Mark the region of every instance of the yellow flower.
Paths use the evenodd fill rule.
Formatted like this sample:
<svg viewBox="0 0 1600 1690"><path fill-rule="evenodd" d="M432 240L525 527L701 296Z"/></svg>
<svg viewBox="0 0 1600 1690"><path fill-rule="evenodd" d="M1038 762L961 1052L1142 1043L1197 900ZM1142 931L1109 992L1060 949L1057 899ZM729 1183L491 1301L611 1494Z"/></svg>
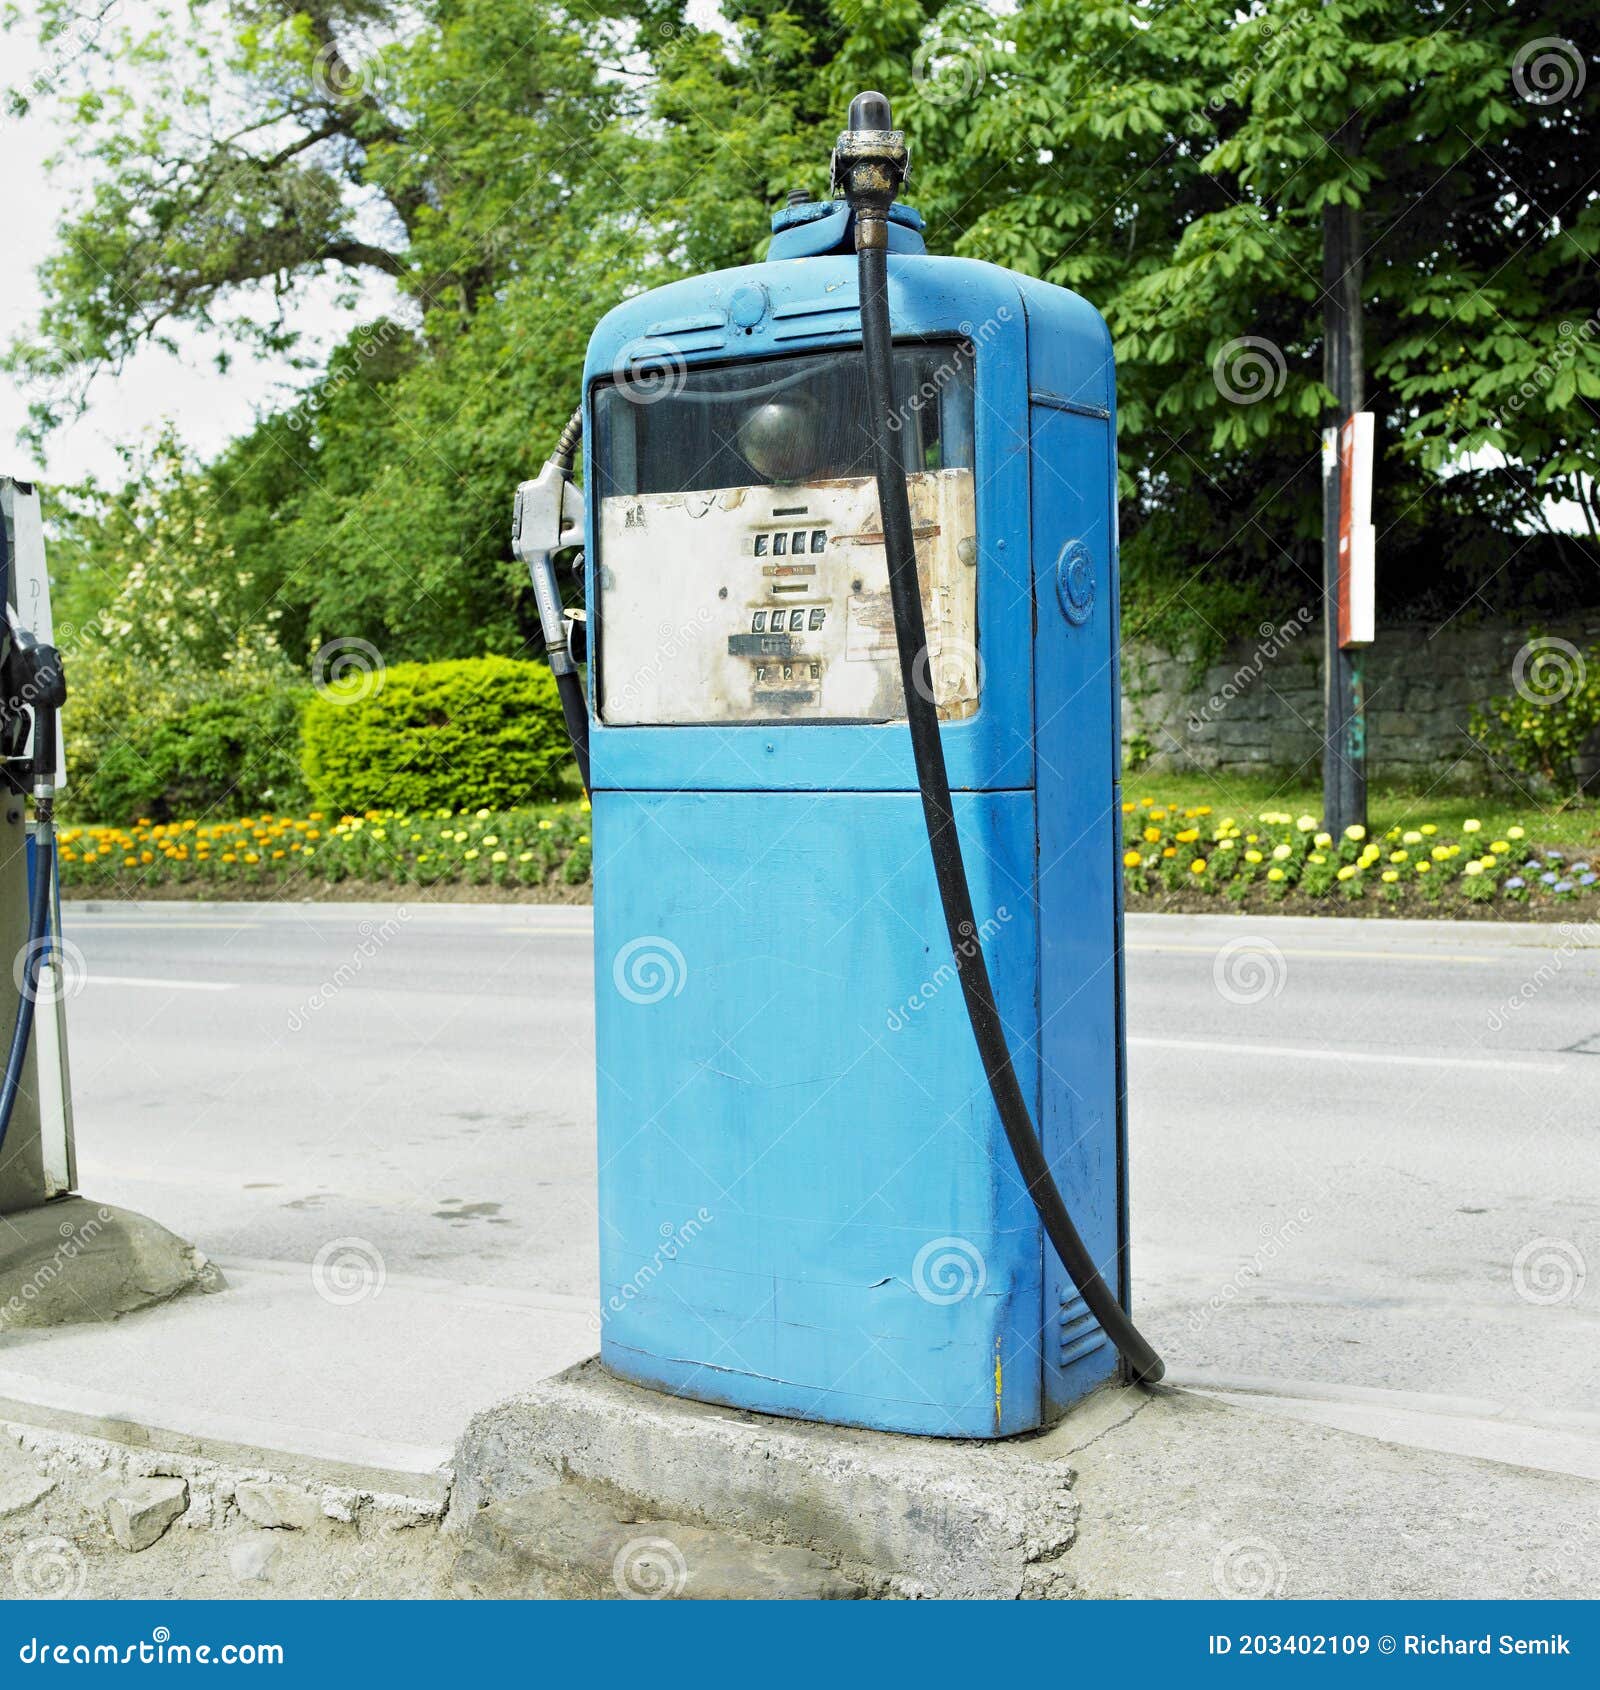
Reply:
<svg viewBox="0 0 1600 1690"><path fill-rule="evenodd" d="M1422 824L1419 831L1425 835L1431 836L1437 833L1437 825L1431 824Z"/></svg>
<svg viewBox="0 0 1600 1690"><path fill-rule="evenodd" d="M1448 847L1436 844L1432 849L1430 854L1435 861L1444 861L1449 859L1451 853Z"/></svg>
<svg viewBox="0 0 1600 1690"><path fill-rule="evenodd" d="M1430 872L1432 865L1428 860L1424 859L1418 861L1416 865L1416 872L1419 874L1426 874Z"/></svg>
<svg viewBox="0 0 1600 1690"><path fill-rule="evenodd" d="M1476 819L1468 819L1463 822L1463 831L1467 833L1475 833L1481 829L1481 821Z"/></svg>
<svg viewBox="0 0 1600 1690"><path fill-rule="evenodd" d="M520 853L518 858L519 862L527 862L533 859L533 851L525 851ZM1130 853L1134 862L1139 861L1137 853Z"/></svg>
<svg viewBox="0 0 1600 1690"><path fill-rule="evenodd" d="M1124 853L1122 861L1124 866L1130 868L1138 866L1141 860L1140 854L1136 851L1131 850Z"/></svg>
<svg viewBox="0 0 1600 1690"><path fill-rule="evenodd" d="M1307 815L1303 815L1294 822L1297 830L1303 833L1314 831L1317 825L1315 819Z"/></svg>
<svg viewBox="0 0 1600 1690"><path fill-rule="evenodd" d="M494 835L485 835L482 840L482 845L490 847L497 845L499 842L498 836Z"/></svg>
<svg viewBox="0 0 1600 1690"><path fill-rule="evenodd" d="M1326 862L1326 856L1320 852L1313 852L1308 855L1308 862L1320 865Z"/></svg>
<svg viewBox="0 0 1600 1690"><path fill-rule="evenodd" d="M1490 851L1497 855L1509 852L1510 846L1508 842L1504 840L1497 840L1491 844Z"/></svg>
<svg viewBox="0 0 1600 1690"><path fill-rule="evenodd" d="M589 834L583 834L579 836L578 844L586 844L591 842Z"/></svg>
<svg viewBox="0 0 1600 1690"><path fill-rule="evenodd" d="M1246 861L1254 864L1258 864L1263 860L1262 853L1257 850L1246 850L1245 857Z"/></svg>
<svg viewBox="0 0 1600 1690"><path fill-rule="evenodd" d="M1153 821L1158 821L1166 819L1167 811L1163 808L1153 808L1150 813L1150 819Z"/></svg>
<svg viewBox="0 0 1600 1690"><path fill-rule="evenodd" d="M1386 883L1392 883L1398 880L1398 870L1383 870L1381 877L1382 881Z"/></svg>
<svg viewBox="0 0 1600 1690"><path fill-rule="evenodd" d="M1177 833L1174 838L1180 843L1191 843L1196 841L1200 835L1198 829L1188 828Z"/></svg>
<svg viewBox="0 0 1600 1690"><path fill-rule="evenodd" d="M1395 863L1402 863L1408 860L1409 854L1406 850L1400 849L1391 853L1389 860Z"/></svg>
<svg viewBox="0 0 1600 1690"><path fill-rule="evenodd" d="M1346 838L1354 842L1360 842L1366 838L1366 828L1359 824L1350 824L1344 831Z"/></svg>
<svg viewBox="0 0 1600 1690"><path fill-rule="evenodd" d="M480 820L487 820L492 812L486 808L481 808L475 812L475 819Z"/></svg>
<svg viewBox="0 0 1600 1690"><path fill-rule="evenodd" d="M1123 814L1129 814L1134 811L1135 805L1131 802L1124 802L1121 807Z"/></svg>
<svg viewBox="0 0 1600 1690"><path fill-rule="evenodd" d="M1162 854L1163 858L1168 859L1175 857L1177 853L1175 846L1168 846L1163 849Z"/></svg>
<svg viewBox="0 0 1600 1690"><path fill-rule="evenodd" d="M1225 851L1233 851L1236 847L1236 842L1234 838L1230 837L1219 841L1217 846L1218 850Z"/></svg>
<svg viewBox="0 0 1600 1690"><path fill-rule="evenodd" d="M1519 825L1511 826L1507 831L1507 838L1510 840L1519 840L1525 837L1525 829Z"/></svg>
<svg viewBox="0 0 1600 1690"><path fill-rule="evenodd" d="M495 863L503 863L507 861L507 853L502 850L498 850L492 853L491 861Z"/></svg>
<svg viewBox="0 0 1600 1690"><path fill-rule="evenodd" d="M1341 881L1345 881L1351 878L1357 872L1354 865L1343 865L1337 871L1337 879Z"/></svg>
<svg viewBox="0 0 1600 1690"><path fill-rule="evenodd" d="M1280 861L1287 859L1292 853L1291 847L1286 843L1281 843L1274 847L1272 854L1275 860Z"/></svg>
<svg viewBox="0 0 1600 1690"><path fill-rule="evenodd" d="M226 852L222 854L222 862L229 864L237 863L237 857L235 853L231 852Z"/></svg>
<svg viewBox="0 0 1600 1690"><path fill-rule="evenodd" d="M1280 881L1284 879L1284 871L1278 867L1274 867L1268 870L1267 878L1271 881Z"/></svg>
<svg viewBox="0 0 1600 1690"><path fill-rule="evenodd" d="M1464 867L1463 872L1465 876L1474 876L1479 875L1482 871L1482 863L1476 860L1468 862Z"/></svg>
<svg viewBox="0 0 1600 1690"><path fill-rule="evenodd" d="M1204 859L1196 858L1189 865L1191 874L1199 875L1204 873L1207 865Z"/></svg>
<svg viewBox="0 0 1600 1690"><path fill-rule="evenodd" d="M1402 837L1402 842L1408 846L1420 844L1423 836L1419 830L1407 830Z"/></svg>
<svg viewBox="0 0 1600 1690"><path fill-rule="evenodd" d="M549 830L553 827L553 823L547 819L541 819L538 823L539 830ZM1154 837L1159 838L1159 832L1157 832Z"/></svg>
<svg viewBox="0 0 1600 1690"><path fill-rule="evenodd" d="M477 848L464 853L463 861L472 861L478 858L480 854Z"/></svg>
<svg viewBox="0 0 1600 1690"><path fill-rule="evenodd" d="M1316 833L1313 843L1320 849L1325 849L1331 846L1333 842L1331 834L1324 831Z"/></svg>

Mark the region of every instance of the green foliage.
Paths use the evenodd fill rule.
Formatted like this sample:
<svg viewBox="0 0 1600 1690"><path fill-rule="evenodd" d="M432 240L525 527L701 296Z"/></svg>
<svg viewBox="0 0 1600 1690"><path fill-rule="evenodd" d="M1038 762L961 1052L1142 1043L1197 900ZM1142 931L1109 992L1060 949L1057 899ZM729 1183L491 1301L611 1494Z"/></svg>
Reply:
<svg viewBox="0 0 1600 1690"><path fill-rule="evenodd" d="M283 666L242 662L220 672L158 670L124 653L87 653L69 670L69 700L63 718L70 765L62 813L81 821L124 823L142 815L160 823L177 817L231 816L262 805L292 806L305 798L299 770L299 719L307 689Z"/></svg>
<svg viewBox="0 0 1600 1690"><path fill-rule="evenodd" d="M370 810L481 806L507 809L558 789L571 758L555 682L543 664L485 658L404 665L333 679L309 705L304 716L302 761L306 784L314 800L329 809L360 814Z"/></svg>
<svg viewBox="0 0 1600 1690"><path fill-rule="evenodd" d="M1513 673L1514 691L1491 698L1483 709L1473 712L1471 734L1499 768L1546 781L1561 796L1575 796L1578 782L1576 761L1585 744L1600 728L1600 644L1582 652L1564 640L1548 637L1535 627L1518 654Z"/></svg>

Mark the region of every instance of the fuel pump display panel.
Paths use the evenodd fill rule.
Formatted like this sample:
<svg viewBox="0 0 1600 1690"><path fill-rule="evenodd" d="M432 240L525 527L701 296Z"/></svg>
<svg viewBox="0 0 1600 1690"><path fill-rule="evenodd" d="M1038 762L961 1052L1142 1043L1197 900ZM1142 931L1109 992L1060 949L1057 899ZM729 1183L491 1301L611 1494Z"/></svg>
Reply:
<svg viewBox="0 0 1600 1690"><path fill-rule="evenodd" d="M606 723L644 725L804 718L882 722L904 716L882 532L874 482L868 477L799 485L608 497L600 506L599 714ZM953 469L914 474L909 483L928 638L924 677L945 720L962 719L977 710L976 549L972 471Z"/></svg>
<svg viewBox="0 0 1600 1690"><path fill-rule="evenodd" d="M668 373L653 369L602 388L596 395L596 705L601 722L615 727L813 720L885 722L904 717L881 523L870 462L859 355L830 352ZM922 676L945 720L962 720L979 708L977 556L970 347L956 343L899 349L896 356L901 425L928 636Z"/></svg>

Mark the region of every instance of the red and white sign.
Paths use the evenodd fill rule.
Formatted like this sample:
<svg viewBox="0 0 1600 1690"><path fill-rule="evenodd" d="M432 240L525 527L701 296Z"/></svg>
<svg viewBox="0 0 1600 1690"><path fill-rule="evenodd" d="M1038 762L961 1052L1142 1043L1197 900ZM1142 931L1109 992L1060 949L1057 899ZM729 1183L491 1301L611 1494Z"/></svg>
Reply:
<svg viewBox="0 0 1600 1690"><path fill-rule="evenodd" d="M1340 649L1371 643L1375 637L1375 531L1371 517L1374 447L1374 413L1358 411L1345 421L1338 433L1338 466L1340 477L1340 516L1338 550L1338 629Z"/></svg>

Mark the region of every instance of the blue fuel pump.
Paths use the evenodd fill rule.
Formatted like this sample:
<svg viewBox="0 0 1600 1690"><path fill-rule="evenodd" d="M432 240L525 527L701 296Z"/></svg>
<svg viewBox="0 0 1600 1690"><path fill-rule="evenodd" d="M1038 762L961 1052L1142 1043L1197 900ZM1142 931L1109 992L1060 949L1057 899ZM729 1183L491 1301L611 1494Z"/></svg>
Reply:
<svg viewBox="0 0 1600 1690"><path fill-rule="evenodd" d="M861 95L834 155L834 199L781 209L766 262L666 285L613 309L589 341L582 408L543 475L519 489L515 548L528 564L593 804L602 1363L621 1376L679 1395L788 1416L932 1435L990 1438L1034 1430L1118 1375L1153 1382L1163 1364L1130 1322L1121 917L1113 363L1104 321L1078 296L986 264L926 254L920 217L896 201L909 161L882 95ZM587 692L551 561L583 534ZM585 497L568 481L578 426L584 431Z"/></svg>

